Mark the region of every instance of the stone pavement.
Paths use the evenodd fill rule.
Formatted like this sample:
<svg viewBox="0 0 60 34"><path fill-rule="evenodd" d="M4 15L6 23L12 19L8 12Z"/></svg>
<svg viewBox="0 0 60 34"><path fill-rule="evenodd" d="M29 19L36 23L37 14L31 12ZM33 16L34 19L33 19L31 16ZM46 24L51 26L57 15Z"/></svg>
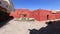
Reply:
<svg viewBox="0 0 60 34"><path fill-rule="evenodd" d="M45 24L45 21L40 21L42 22L36 21L14 21L14 19L10 21L6 24L6 25L1 28L0 29L0 34L29 34L30 31L27 29L35 29L39 30L40 28L48 26Z"/></svg>

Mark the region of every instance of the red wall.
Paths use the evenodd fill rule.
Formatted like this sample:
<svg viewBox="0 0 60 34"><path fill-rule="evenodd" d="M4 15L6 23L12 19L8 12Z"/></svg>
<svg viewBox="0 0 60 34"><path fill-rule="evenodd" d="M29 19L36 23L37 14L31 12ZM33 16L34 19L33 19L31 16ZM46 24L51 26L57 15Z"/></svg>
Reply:
<svg viewBox="0 0 60 34"><path fill-rule="evenodd" d="M34 20L38 20L39 21L40 20L39 16L39 12L37 10L33 10L35 11L32 11L32 17L36 19Z"/></svg>
<svg viewBox="0 0 60 34"><path fill-rule="evenodd" d="M57 18L60 18L60 11L58 11L57 14Z"/></svg>
<svg viewBox="0 0 60 34"><path fill-rule="evenodd" d="M16 9L15 11L10 13L10 16L14 16L12 17L17 18L25 17L21 14L26 14L27 15L26 18L34 18L36 20L40 21L49 20L53 20L59 18L60 18L60 12L54 13L52 13L52 11L40 9L32 11L31 11L27 9Z"/></svg>
<svg viewBox="0 0 60 34"><path fill-rule="evenodd" d="M16 10L14 11L16 12L11 12L10 16L13 16L14 18L18 18L25 17L21 14L26 14L26 18L31 18L32 14L30 13L32 12L27 9L18 9Z"/></svg>
<svg viewBox="0 0 60 34"><path fill-rule="evenodd" d="M51 14L49 17L50 21L51 20L57 19L57 14Z"/></svg>
<svg viewBox="0 0 60 34"><path fill-rule="evenodd" d="M47 16L48 14L48 19L49 19L51 12L52 11L44 10L40 9L42 10L37 10L33 11L33 15L35 15L33 17L37 20L42 21L43 20L47 20Z"/></svg>
<svg viewBox="0 0 60 34"><path fill-rule="evenodd" d="M39 12L40 20L45 20L49 19L49 17L51 13L51 11L45 10L40 10ZM48 14L48 19L47 17Z"/></svg>

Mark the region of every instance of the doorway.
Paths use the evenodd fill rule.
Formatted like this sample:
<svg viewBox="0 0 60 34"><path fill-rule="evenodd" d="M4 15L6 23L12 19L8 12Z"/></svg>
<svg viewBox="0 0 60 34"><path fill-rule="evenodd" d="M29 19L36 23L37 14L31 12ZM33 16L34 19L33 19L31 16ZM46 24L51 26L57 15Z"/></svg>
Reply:
<svg viewBox="0 0 60 34"><path fill-rule="evenodd" d="M26 20L27 14L21 14L21 18L23 19L20 20Z"/></svg>
<svg viewBox="0 0 60 34"><path fill-rule="evenodd" d="M47 15L47 20L49 20L49 15Z"/></svg>

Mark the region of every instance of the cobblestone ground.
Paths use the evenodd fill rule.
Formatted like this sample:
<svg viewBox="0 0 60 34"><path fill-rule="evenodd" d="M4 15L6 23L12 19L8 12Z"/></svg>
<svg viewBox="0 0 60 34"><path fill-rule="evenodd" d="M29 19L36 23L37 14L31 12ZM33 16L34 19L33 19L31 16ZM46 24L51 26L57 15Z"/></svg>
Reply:
<svg viewBox="0 0 60 34"><path fill-rule="evenodd" d="M43 27L46 27L47 26L44 21L39 22L37 21L14 21L14 19L10 21L9 21L7 25L6 25L1 28L0 29L0 34L29 34L29 30L27 29L39 29Z"/></svg>

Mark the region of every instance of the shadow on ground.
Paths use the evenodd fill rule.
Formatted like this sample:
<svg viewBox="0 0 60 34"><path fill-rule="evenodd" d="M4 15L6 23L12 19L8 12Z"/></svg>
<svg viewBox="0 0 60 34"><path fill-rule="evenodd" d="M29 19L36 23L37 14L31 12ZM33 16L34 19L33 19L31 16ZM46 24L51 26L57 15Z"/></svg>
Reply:
<svg viewBox="0 0 60 34"><path fill-rule="evenodd" d="M9 16L9 14L5 12L1 11L0 12L0 28L7 24L12 18L13 20L13 17Z"/></svg>
<svg viewBox="0 0 60 34"><path fill-rule="evenodd" d="M47 26L45 27L40 28L39 30L34 29L30 30L29 28L30 34L60 34L60 21L52 21L54 22L49 21L51 22L46 22Z"/></svg>
<svg viewBox="0 0 60 34"><path fill-rule="evenodd" d="M4 21L1 21L0 24L0 28L7 24L11 19L12 21L12 18L10 17Z"/></svg>

